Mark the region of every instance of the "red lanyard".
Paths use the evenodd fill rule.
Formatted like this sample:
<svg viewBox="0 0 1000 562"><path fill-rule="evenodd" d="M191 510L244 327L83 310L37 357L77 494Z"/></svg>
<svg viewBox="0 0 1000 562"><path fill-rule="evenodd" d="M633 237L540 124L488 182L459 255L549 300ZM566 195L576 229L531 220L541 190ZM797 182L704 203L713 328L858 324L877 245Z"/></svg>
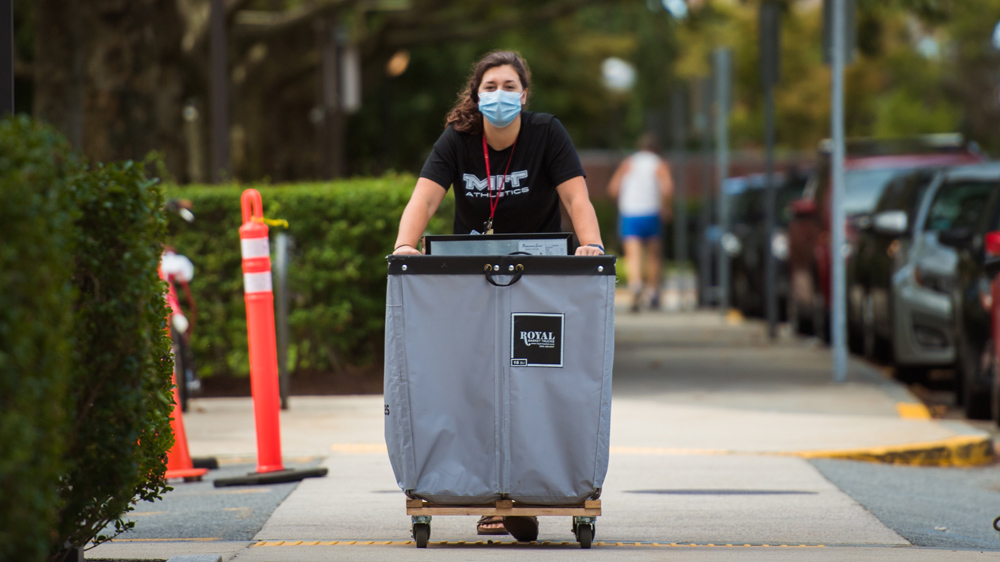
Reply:
<svg viewBox="0 0 1000 562"><path fill-rule="evenodd" d="M511 148L511 152L504 173L503 177L497 190L497 195L495 199L493 197L493 184L491 176L489 158L486 138L484 133L483 138L483 147L485 163L487 175L487 182L489 187L490 213L490 225L492 225L492 221L494 217L495 211L500 199L502 191L505 185L507 173L513 158L514 150L516 146L516 138Z"/></svg>

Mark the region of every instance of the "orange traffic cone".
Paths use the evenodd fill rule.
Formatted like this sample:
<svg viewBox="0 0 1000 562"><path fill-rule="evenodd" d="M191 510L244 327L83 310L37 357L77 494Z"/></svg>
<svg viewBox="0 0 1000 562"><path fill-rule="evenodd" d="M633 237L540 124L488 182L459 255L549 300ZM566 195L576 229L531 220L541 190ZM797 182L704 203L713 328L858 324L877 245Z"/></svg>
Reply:
<svg viewBox="0 0 1000 562"><path fill-rule="evenodd" d="M174 383L174 404L171 425L175 438L175 442L168 454L166 478L170 479L183 478L185 482L201 481L203 475L209 471L205 468L194 468L188 447L181 409L179 403L175 372L173 377Z"/></svg>
<svg viewBox="0 0 1000 562"><path fill-rule="evenodd" d="M243 477L217 479L213 482L215 487L291 482L310 477L321 477L327 474L327 468L285 469L281 457L278 377L274 313L268 228L263 221L262 201L260 193L254 189L246 189L241 196L243 223L239 230L240 235L247 319L251 382L258 450L258 471Z"/></svg>

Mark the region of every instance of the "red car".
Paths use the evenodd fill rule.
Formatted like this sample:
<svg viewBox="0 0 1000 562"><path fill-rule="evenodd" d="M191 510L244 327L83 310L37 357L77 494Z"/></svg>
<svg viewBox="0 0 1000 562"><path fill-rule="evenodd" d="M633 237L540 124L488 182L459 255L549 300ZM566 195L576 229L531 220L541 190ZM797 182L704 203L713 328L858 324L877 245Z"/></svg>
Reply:
<svg viewBox="0 0 1000 562"><path fill-rule="evenodd" d="M789 320L799 334L813 334L827 340L832 286L830 248L831 242L831 184L830 148L828 142L820 146L817 170L806 187L802 198L792 202L790 207L793 217L788 226L789 254ZM898 173L923 167L976 163L984 160L975 145L964 141L961 136L949 134L887 141L859 139L847 141L845 163L845 190L842 202L847 220L845 227L848 248L853 247L854 232L850 226L853 218L871 212L887 183Z"/></svg>

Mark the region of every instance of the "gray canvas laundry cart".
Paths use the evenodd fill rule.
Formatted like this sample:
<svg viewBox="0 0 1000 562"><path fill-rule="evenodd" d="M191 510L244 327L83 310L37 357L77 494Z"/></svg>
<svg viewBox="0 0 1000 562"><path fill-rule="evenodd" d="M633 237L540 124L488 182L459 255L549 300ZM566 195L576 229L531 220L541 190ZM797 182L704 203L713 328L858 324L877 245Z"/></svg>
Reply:
<svg viewBox="0 0 1000 562"><path fill-rule="evenodd" d="M400 488L406 493L417 547L427 546L431 515L573 515L573 531L582 546L589 549L600 508L599 496L608 465L614 329L615 256L551 256L507 255L503 256L389 256L385 344L385 435L392 467Z"/></svg>

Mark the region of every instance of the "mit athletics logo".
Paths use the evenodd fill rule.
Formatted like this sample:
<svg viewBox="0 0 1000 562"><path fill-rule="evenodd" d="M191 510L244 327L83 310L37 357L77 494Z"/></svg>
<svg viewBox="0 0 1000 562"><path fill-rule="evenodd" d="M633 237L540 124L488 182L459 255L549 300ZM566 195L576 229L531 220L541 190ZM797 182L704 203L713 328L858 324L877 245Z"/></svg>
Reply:
<svg viewBox="0 0 1000 562"><path fill-rule="evenodd" d="M560 313L511 313L511 367L563 367L563 340L565 315Z"/></svg>
<svg viewBox="0 0 1000 562"><path fill-rule="evenodd" d="M529 190L528 186L522 186L520 183L528 177L528 172L524 170L513 172L507 175L500 196L528 194ZM473 174L464 174L463 179L465 183L466 197L489 197L487 179L481 179L477 176ZM503 176L499 175L492 176L491 182L495 189L498 184L502 181Z"/></svg>

